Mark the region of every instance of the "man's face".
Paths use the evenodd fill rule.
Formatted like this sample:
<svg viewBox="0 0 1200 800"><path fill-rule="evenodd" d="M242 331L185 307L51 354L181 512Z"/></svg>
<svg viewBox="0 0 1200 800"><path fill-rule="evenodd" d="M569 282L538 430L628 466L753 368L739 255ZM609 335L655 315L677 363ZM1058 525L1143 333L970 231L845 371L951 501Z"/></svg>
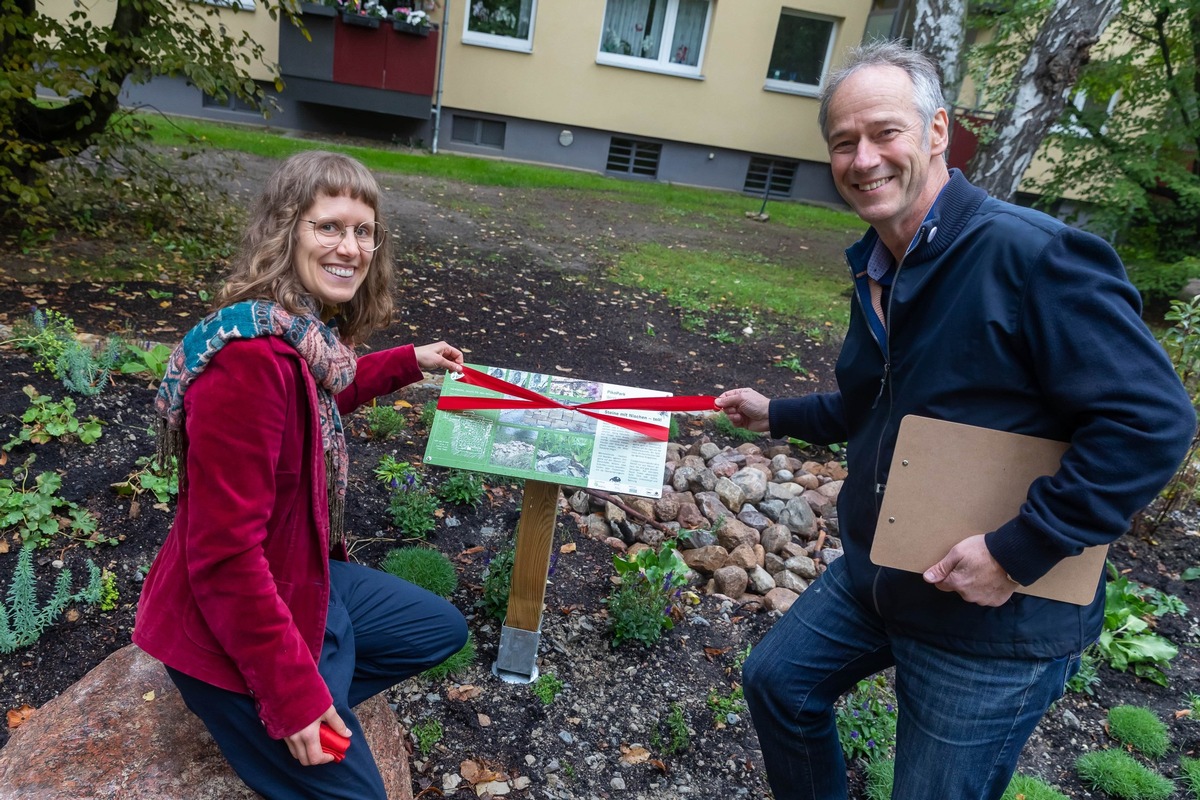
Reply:
<svg viewBox="0 0 1200 800"><path fill-rule="evenodd" d="M931 161L940 158L946 146L947 116L941 109L926 132L913 102L913 85L907 74L895 66L873 66L860 69L844 81L833 94L828 111L828 146L833 177L839 193L859 216L884 234L913 236L944 182L944 170L937 170L931 177Z"/></svg>

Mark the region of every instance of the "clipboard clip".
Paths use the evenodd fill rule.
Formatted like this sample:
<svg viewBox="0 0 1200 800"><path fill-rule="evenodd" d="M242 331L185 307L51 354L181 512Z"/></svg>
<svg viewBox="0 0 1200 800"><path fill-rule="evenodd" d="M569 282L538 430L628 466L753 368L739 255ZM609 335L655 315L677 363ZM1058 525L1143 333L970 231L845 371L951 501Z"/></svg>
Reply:
<svg viewBox="0 0 1200 800"><path fill-rule="evenodd" d="M886 491L887 485L882 483L875 483L875 492L877 496L882 496Z"/></svg>

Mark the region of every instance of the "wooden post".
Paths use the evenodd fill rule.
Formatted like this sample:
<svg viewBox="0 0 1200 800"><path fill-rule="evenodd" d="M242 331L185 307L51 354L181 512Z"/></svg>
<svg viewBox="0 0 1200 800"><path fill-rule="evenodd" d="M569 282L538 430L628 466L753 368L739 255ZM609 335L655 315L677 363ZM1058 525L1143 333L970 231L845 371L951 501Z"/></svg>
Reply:
<svg viewBox="0 0 1200 800"><path fill-rule="evenodd" d="M497 659L493 672L503 678L526 682L536 678L536 654L557 509L559 485L526 479L521 514L517 531L517 539L506 618Z"/></svg>

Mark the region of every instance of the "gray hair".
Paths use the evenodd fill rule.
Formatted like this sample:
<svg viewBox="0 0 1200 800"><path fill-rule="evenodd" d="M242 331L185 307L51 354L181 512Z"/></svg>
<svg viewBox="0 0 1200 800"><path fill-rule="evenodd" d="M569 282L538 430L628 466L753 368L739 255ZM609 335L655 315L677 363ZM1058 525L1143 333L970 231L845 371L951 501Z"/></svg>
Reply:
<svg viewBox="0 0 1200 800"><path fill-rule="evenodd" d="M818 121L823 137L828 139L828 112L833 95L843 82L857 71L865 67L888 66L899 68L908 75L913 85L913 103L923 123L923 133L927 134L934 116L939 109L946 107L941 85L940 73L936 64L926 55L910 48L901 42L884 40L855 46L848 51L845 63L827 79L821 91Z"/></svg>

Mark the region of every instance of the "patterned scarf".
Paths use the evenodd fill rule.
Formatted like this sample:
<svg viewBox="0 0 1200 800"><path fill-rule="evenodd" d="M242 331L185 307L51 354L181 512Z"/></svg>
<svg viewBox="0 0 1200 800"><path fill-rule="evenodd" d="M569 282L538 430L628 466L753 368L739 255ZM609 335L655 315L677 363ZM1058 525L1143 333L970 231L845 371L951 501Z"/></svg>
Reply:
<svg viewBox="0 0 1200 800"><path fill-rule="evenodd" d="M333 396L353 382L356 371L356 358L352 349L342 343L334 331L314 317L292 315L272 301L245 301L228 306L210 314L187 333L170 357L168 368L155 401L159 432L157 445L159 464L166 464L169 456L177 456L182 484L185 464L184 392L222 347L232 340L268 336L280 337L295 349L306 362L317 384L319 417L326 464L329 498L331 546L344 546L343 515L347 483L348 461L342 421Z"/></svg>

